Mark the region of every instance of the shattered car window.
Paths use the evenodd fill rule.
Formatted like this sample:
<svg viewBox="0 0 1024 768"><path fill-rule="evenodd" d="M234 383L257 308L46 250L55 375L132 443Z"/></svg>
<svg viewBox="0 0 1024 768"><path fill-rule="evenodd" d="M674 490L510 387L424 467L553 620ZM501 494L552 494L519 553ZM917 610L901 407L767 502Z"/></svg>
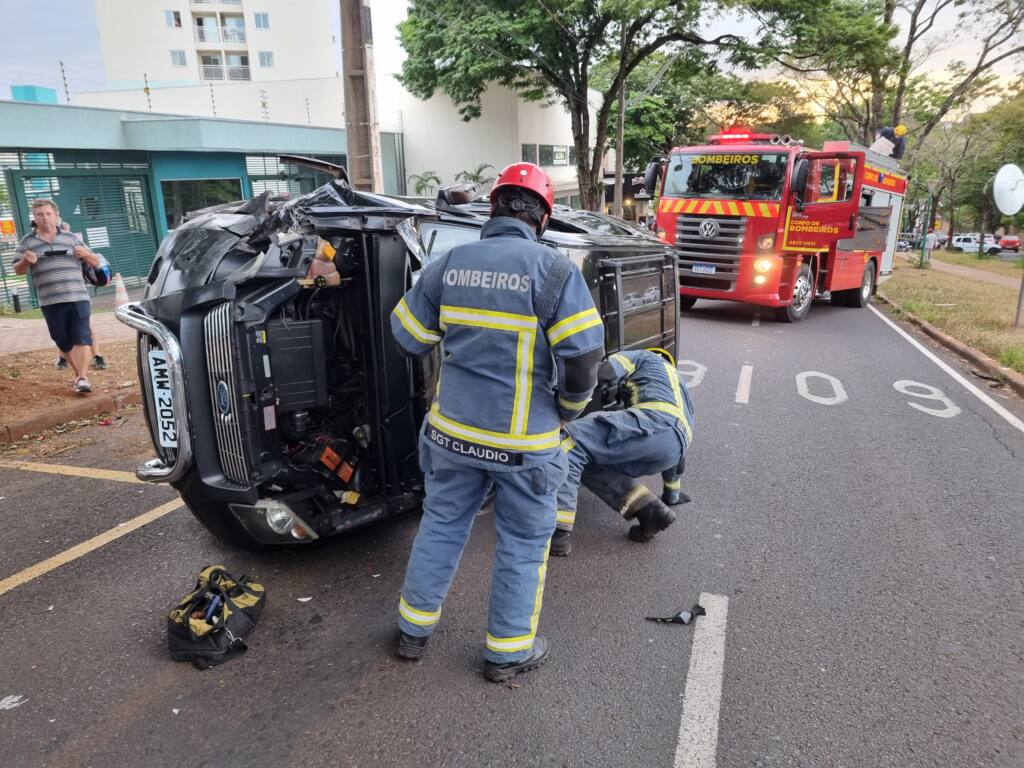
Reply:
<svg viewBox="0 0 1024 768"><path fill-rule="evenodd" d="M437 222L425 222L420 224L421 230L421 235L424 245L429 251L428 262L446 253L455 246L480 240L480 229L455 226ZM430 244L433 237L433 245Z"/></svg>

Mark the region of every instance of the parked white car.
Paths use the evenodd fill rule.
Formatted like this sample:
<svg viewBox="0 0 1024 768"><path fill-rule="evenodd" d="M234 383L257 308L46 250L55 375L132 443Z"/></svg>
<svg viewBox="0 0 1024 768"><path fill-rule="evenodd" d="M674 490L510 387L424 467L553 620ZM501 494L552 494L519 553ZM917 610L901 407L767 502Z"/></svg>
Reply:
<svg viewBox="0 0 1024 768"><path fill-rule="evenodd" d="M967 253L979 253L981 250L981 238L978 234L954 235L951 245L952 250ZM985 253L994 254L998 254L1001 250L999 246L991 235L985 235L984 248Z"/></svg>

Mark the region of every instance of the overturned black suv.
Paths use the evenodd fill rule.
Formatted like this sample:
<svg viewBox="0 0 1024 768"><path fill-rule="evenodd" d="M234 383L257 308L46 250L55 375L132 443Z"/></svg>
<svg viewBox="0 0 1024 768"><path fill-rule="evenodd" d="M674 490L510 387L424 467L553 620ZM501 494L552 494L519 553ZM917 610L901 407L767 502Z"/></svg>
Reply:
<svg viewBox="0 0 1024 768"><path fill-rule="evenodd" d="M455 245L476 239L487 216L486 206L470 202L476 190L442 190L435 205L419 205L351 189L341 168L331 168L337 179L303 197L279 201L266 196L198 212L165 238L152 265L143 301L117 308L118 319L138 330L138 364L148 424L157 456L136 470L140 480L171 483L193 513L224 544L251 550L286 544L304 544L418 507L423 490L417 459L418 431L432 399L438 364L436 354L414 361L402 356L390 335L389 314L423 265ZM649 346L674 350L678 313L675 257L666 246L647 236L586 233L586 227L559 218L557 213L542 241L567 253L584 274L605 323L607 352Z"/></svg>

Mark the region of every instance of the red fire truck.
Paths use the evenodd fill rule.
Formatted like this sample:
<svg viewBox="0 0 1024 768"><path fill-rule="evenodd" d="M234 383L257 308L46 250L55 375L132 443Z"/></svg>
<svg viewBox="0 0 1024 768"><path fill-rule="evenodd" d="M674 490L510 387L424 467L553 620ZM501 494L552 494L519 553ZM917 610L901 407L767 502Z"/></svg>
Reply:
<svg viewBox="0 0 1024 768"><path fill-rule="evenodd" d="M827 142L821 151L809 149L791 138L734 128L708 138L707 145L675 148L667 157L657 158L646 169L645 186L652 195L661 185L655 211L658 237L677 248L682 309L690 309L698 299L730 300L772 307L780 320L795 322L805 318L814 299L829 297L834 305L865 307L882 277L891 274L907 181L893 160L849 142Z"/></svg>

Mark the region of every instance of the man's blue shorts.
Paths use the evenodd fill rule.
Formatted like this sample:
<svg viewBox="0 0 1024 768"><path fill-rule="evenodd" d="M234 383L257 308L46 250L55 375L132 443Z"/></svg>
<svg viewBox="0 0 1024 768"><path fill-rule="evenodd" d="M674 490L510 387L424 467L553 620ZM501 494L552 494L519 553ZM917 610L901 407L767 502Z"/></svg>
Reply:
<svg viewBox="0 0 1024 768"><path fill-rule="evenodd" d="M91 346L92 340L90 325L90 314L91 308L89 300L76 302L63 302L41 307L51 338L62 353L67 353L75 346Z"/></svg>

